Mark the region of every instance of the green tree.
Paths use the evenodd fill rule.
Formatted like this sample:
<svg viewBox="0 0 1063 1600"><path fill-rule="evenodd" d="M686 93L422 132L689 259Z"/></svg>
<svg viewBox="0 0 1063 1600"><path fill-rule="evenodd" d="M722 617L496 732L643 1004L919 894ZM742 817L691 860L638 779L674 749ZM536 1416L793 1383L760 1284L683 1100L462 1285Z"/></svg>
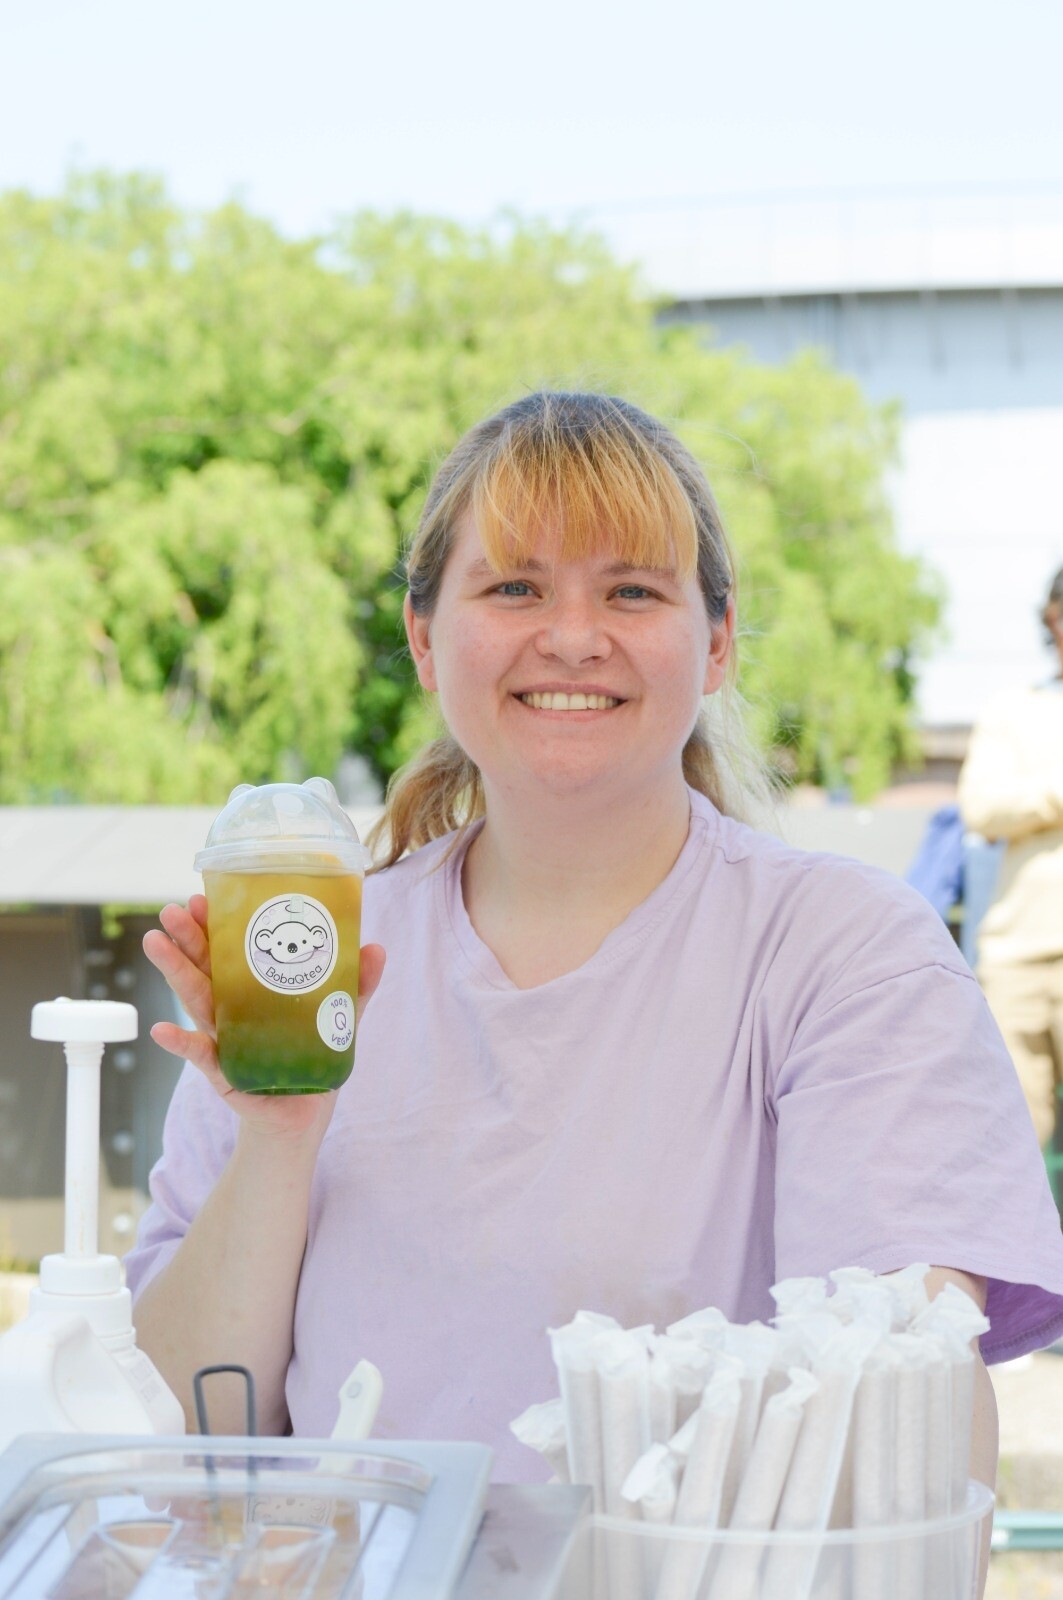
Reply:
<svg viewBox="0 0 1063 1600"><path fill-rule="evenodd" d="M810 355L776 369L706 346L693 331L670 325L598 239L509 217L479 232L429 217L358 215L329 238L292 242L234 204L202 218L180 212L153 179L89 175L52 200L12 192L0 204L0 800L216 801L231 782L332 770L344 749L362 752L382 779L415 750L432 726L401 649L399 560L435 464L476 418L538 385L611 388L668 417L705 463L727 516L742 568L746 691L762 738L802 778L847 773L857 793L871 793L909 744L914 666L936 620L936 597L925 573L895 551L881 482L894 448L894 418L866 403L856 386Z"/></svg>

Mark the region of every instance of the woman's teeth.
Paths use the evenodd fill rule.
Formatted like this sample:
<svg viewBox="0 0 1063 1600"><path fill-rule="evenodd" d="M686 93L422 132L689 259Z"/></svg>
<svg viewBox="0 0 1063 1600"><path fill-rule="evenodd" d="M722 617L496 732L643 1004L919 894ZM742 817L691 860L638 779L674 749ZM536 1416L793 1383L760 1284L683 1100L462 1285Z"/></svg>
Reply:
<svg viewBox="0 0 1063 1600"><path fill-rule="evenodd" d="M539 709L562 711L604 710L614 708L622 702L618 699L603 695L576 693L553 692L520 694L519 698L525 703Z"/></svg>

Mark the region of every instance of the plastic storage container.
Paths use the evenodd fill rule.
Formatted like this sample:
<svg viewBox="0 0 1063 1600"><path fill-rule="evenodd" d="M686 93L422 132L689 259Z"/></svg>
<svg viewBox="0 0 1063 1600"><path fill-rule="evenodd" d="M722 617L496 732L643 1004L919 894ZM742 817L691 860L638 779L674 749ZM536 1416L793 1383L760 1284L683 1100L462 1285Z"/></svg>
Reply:
<svg viewBox="0 0 1063 1600"><path fill-rule="evenodd" d="M219 1059L222 1072L234 1089L261 1094L306 1094L336 1089L349 1077L354 1059L355 1009L358 991L362 880L370 859L329 781L315 776L302 784L240 785L216 819L194 863L205 882Z"/></svg>
<svg viewBox="0 0 1063 1600"><path fill-rule="evenodd" d="M351 1445L305 1440L226 1438L147 1442L85 1438L72 1450L70 1439L25 1438L0 1457L0 1600L243 1600L270 1595L325 1600L450 1600L479 1526L490 1467L491 1451L476 1445Z"/></svg>
<svg viewBox="0 0 1063 1600"><path fill-rule="evenodd" d="M818 1533L768 1533L700 1532L600 1516L589 1517L577 1533L556 1600L975 1600L980 1544L995 1502L987 1487L971 1481L965 1508L947 1517L899 1526Z"/></svg>

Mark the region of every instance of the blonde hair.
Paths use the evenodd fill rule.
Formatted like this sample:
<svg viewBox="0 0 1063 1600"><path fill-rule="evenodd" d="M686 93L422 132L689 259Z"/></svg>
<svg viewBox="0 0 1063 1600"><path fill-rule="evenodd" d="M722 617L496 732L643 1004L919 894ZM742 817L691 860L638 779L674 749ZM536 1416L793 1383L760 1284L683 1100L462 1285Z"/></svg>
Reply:
<svg viewBox="0 0 1063 1600"><path fill-rule="evenodd" d="M734 561L710 487L696 459L664 425L626 400L599 394L546 391L523 398L475 426L458 443L435 476L405 562L411 605L417 616L433 613L459 519L470 512L491 565L499 570L528 557L545 526L559 528L561 559L577 559L601 551L605 529L610 551L634 567L673 567L682 578L697 577L711 625L720 626L736 589ZM480 770L451 735L445 733L395 774L389 784L384 814L368 838L380 868L392 865L405 853L454 830L460 835L485 809ZM723 812L746 820L769 798L766 770L747 735L735 684L737 661L732 651L726 687L704 706L682 752L684 778Z"/></svg>

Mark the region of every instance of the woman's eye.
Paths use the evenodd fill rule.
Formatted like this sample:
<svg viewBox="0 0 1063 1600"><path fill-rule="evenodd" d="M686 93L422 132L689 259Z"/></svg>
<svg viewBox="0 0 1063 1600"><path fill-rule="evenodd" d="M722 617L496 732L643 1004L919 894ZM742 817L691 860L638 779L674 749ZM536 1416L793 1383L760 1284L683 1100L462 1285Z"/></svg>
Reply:
<svg viewBox="0 0 1063 1600"><path fill-rule="evenodd" d="M622 586L615 591L618 598L630 600L641 600L652 596L652 591L641 585L632 584Z"/></svg>
<svg viewBox="0 0 1063 1600"><path fill-rule="evenodd" d="M506 596L523 597L531 592L530 585L522 580L509 580L496 587L494 592Z"/></svg>

